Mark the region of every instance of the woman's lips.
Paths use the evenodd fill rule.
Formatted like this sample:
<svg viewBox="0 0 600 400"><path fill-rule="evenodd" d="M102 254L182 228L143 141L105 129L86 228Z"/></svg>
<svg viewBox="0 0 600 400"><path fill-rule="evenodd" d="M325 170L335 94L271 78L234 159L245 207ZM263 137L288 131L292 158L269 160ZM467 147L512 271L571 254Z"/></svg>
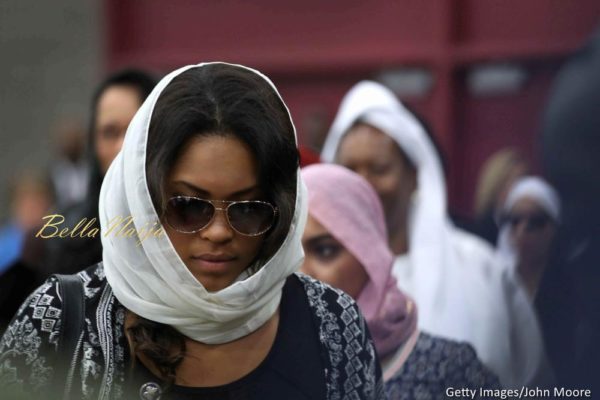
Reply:
<svg viewBox="0 0 600 400"><path fill-rule="evenodd" d="M204 254L199 256L193 256L191 257L193 264L205 271L210 272L223 272L227 270L231 263L235 261L236 257L230 255L222 254Z"/></svg>

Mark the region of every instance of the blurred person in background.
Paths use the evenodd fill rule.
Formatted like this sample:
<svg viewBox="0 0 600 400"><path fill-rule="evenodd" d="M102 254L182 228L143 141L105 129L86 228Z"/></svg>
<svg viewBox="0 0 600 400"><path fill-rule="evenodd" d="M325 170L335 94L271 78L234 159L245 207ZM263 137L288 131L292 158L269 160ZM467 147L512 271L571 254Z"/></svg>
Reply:
<svg viewBox="0 0 600 400"><path fill-rule="evenodd" d="M505 264L523 284L531 300L535 298L541 279L550 260L552 248L560 219L560 201L557 193L549 184L539 177L527 176L517 180L510 190L498 217L500 230L497 248L497 253L501 263Z"/></svg>
<svg viewBox="0 0 600 400"><path fill-rule="evenodd" d="M57 154L50 167L52 182L54 186L54 191L56 195L56 206L58 210L63 210L74 204L84 200L88 186L89 172L89 166L84 154L85 150L85 137L84 130L80 123L73 119L66 119L61 121L57 124L55 136L55 141L57 149Z"/></svg>
<svg viewBox="0 0 600 400"><path fill-rule="evenodd" d="M350 294L356 301L366 320L382 365L384 379L389 399L413 398L447 399L446 389L450 387L475 389L479 394L479 388L499 389L498 379L479 361L475 352L469 344L457 342L430 335L417 329L417 305L397 288L396 281L391 272L394 256L387 243L387 231L380 201L373 189L364 178L343 167L330 164L321 164L304 168L301 174L309 192L309 215L303 238L305 258L301 271Z"/></svg>
<svg viewBox="0 0 600 400"><path fill-rule="evenodd" d="M10 199L10 215L8 223L0 228L0 331L11 318L26 295L34 289L34 279L31 271L15 266L25 246L25 237L28 232L38 226L43 217L53 208L53 193L50 179L40 171L29 170L16 174L15 179L9 187Z"/></svg>
<svg viewBox="0 0 600 400"><path fill-rule="evenodd" d="M473 345L484 364L497 374L504 387L519 387L524 384L548 385L551 380L551 373L547 368L541 335L531 306L524 291L504 269L498 268L492 247L482 240L455 227L447 215L445 182L441 163L432 143L422 126L389 89L375 82L365 81L353 87L343 99L324 146L321 158L326 162L334 162L345 166L366 178L376 190L383 205L388 233L388 243L395 256L393 271L399 288L415 299L419 307L419 326L429 333L460 341L465 341Z"/></svg>
<svg viewBox="0 0 600 400"><path fill-rule="evenodd" d="M559 74L555 82L543 120L541 139L544 171L549 180L557 190L561 198L562 212L556 251L544 276L536 300L551 358L561 385L591 389L596 397L600 391L600 179L600 29L596 31L590 42L572 57Z"/></svg>
<svg viewBox="0 0 600 400"><path fill-rule="evenodd" d="M38 226L43 217L49 212L54 202L53 192L49 179L40 171L30 171L18 173L9 188L10 198L9 202L10 210L10 218L7 224L0 228L0 275L10 267L19 257L23 248L26 233Z"/></svg>
<svg viewBox="0 0 600 400"><path fill-rule="evenodd" d="M64 219L59 229L68 228L72 230L81 220L85 225L92 220L94 228L99 228L98 213L99 194L102 181L108 167L121 148L127 127L137 110L156 84L156 80L149 74L140 70L131 69L115 73L107 78L97 89L92 100L92 109L88 141L88 183L86 199L65 209L55 209L54 213L61 215ZM28 217L31 222L30 229L22 234L20 250L9 259L13 262L5 268L9 271L4 276L0 276L0 287L5 289L3 299L0 299L0 313L4 319L10 319L27 295L54 273L75 273L102 260L102 249L100 232L94 236L56 237L44 238L36 236L41 230L45 222L41 218L47 214L31 213ZM52 234L53 230L49 228L42 235ZM59 191L63 182L55 185Z"/></svg>
<svg viewBox="0 0 600 400"><path fill-rule="evenodd" d="M65 217L63 226L73 228L82 220L90 221L95 220L94 227L99 227L98 214L98 203L100 189L103 178L111 163L121 149L127 128L133 117L156 83L156 79L147 72L136 69L129 69L114 73L105 79L99 86L92 99L91 116L88 140L89 183L86 199L60 213ZM45 280L51 273L75 273L100 261L102 257L102 248L99 234L93 237L55 238L45 240L45 255L36 268L41 273L40 280Z"/></svg>
<svg viewBox="0 0 600 400"><path fill-rule="evenodd" d="M472 231L493 245L495 245L498 237L498 229L496 217L506 199L509 189L516 180L527 173L529 168L525 159L521 156L517 150L509 148L505 148L491 155L482 166L477 185L477 189L475 197L475 219Z"/></svg>

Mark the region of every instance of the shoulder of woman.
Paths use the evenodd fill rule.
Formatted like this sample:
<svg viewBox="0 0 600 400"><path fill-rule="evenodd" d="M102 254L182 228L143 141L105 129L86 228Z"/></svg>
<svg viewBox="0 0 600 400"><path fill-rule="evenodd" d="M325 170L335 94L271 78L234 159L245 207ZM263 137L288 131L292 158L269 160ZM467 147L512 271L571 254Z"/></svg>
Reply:
<svg viewBox="0 0 600 400"><path fill-rule="evenodd" d="M318 336L322 346L325 365L327 386L331 392L331 398L381 399L385 398L383 381L381 371L374 347L366 322L354 300L347 294L324 283L297 272L296 276L303 286L318 329Z"/></svg>
<svg viewBox="0 0 600 400"><path fill-rule="evenodd" d="M450 231L452 235L452 241L459 252L464 253L468 255L474 252L478 257L485 258L493 258L494 252L493 247L487 242L481 238L473 234L456 227L453 227Z"/></svg>
<svg viewBox="0 0 600 400"><path fill-rule="evenodd" d="M54 373L61 332L61 326L65 318L63 304L64 300L61 296L60 281L56 276L51 276L24 301L3 334L0 340L0 382L28 393L43 393L51 383ZM75 275L82 281L85 302L93 299L101 290L105 283L101 265L96 265Z"/></svg>
<svg viewBox="0 0 600 400"><path fill-rule="evenodd" d="M497 284L503 280L505 274L508 269L496 254L492 247L482 239L472 234L457 228L451 230L451 243L459 262L471 275L476 274L479 278L484 279L488 283Z"/></svg>
<svg viewBox="0 0 600 400"><path fill-rule="evenodd" d="M60 281L56 276L52 275L41 285L31 293L19 308L5 332L0 343L0 354L3 349L13 343L13 338L27 334L34 335L56 347L59 332L63 306L63 300L61 296ZM106 282L101 264L97 264L75 275L81 280L86 300L96 295L102 288Z"/></svg>
<svg viewBox="0 0 600 400"><path fill-rule="evenodd" d="M54 373L52 362L57 350L60 333L60 324L62 305L56 278L52 277L47 280L30 295L23 303L7 328L0 340L0 382L9 387L31 393L40 393L45 389L51 380Z"/></svg>
<svg viewBox="0 0 600 400"><path fill-rule="evenodd" d="M296 275L302 284L306 293L310 304L312 308L319 307L324 307L333 312L337 311L341 312L347 309L355 310L353 314L358 313L361 319L362 316L354 299L344 292L325 283L317 280L303 273L297 273Z"/></svg>
<svg viewBox="0 0 600 400"><path fill-rule="evenodd" d="M460 342L435 336L425 333L421 333L413 351L405 364L406 368L410 370L411 366L426 365L430 365L430 377L436 377L454 386L461 384L465 387L473 388L477 387L490 388L494 388L499 387L499 382L497 377L480 361L474 348L469 344L465 342ZM438 364L443 364L444 368L440 369L435 365L436 359ZM440 376L439 372L443 372Z"/></svg>

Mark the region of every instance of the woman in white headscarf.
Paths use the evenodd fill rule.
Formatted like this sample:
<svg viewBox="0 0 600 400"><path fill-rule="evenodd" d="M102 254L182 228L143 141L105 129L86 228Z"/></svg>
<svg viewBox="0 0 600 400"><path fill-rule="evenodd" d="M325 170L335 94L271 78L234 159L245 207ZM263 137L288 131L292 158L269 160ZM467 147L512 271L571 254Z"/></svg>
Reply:
<svg viewBox="0 0 600 400"><path fill-rule="evenodd" d="M224 62L185 66L164 77L138 111L128 129L122 149L105 176L100 195L99 215L102 230L103 262L74 276L84 293L84 325L71 349L63 339L76 319L78 303L61 293L65 282L53 276L24 303L0 341L0 381L3 387L21 388L32 396L48 398L53 387L76 399L171 399L307 399L383 399L385 395L375 348L356 305L350 297L305 276L295 274L303 259L301 239L307 213L306 191L299 173L295 131L288 110L270 80L256 70ZM70 360L66 371L58 370L57 356Z"/></svg>
<svg viewBox="0 0 600 400"><path fill-rule="evenodd" d="M497 254L501 261L516 274L516 278L522 282L530 298L534 299L545 269L548 264L552 246L560 220L560 201L557 192L545 181L538 177L528 176L520 179L511 187L499 218L500 233L497 248Z"/></svg>
<svg viewBox="0 0 600 400"><path fill-rule="evenodd" d="M325 143L322 155L323 161L339 163L365 177L377 191L384 207L389 236L389 245L396 255L393 272L401 289L414 298L420 309L419 327L433 334L472 344L483 362L498 375L502 384L508 387L516 387L526 384L545 384L544 352L541 336L525 294L510 276L494 265L493 250L481 240L454 227L447 216L445 183L442 168L434 147L423 127L389 90L376 82L364 81L354 86L344 98Z"/></svg>

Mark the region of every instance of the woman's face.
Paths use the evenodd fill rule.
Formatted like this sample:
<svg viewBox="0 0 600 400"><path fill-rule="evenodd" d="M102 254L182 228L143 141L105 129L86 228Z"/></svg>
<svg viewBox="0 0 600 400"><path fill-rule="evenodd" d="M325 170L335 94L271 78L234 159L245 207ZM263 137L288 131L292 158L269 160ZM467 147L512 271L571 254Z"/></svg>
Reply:
<svg viewBox="0 0 600 400"><path fill-rule="evenodd" d="M510 236L521 262L525 264L534 263L545 260L549 254L556 230L556 225L540 205L534 200L530 198L522 198L515 203L508 216L508 221L510 224Z"/></svg>
<svg viewBox="0 0 600 400"><path fill-rule="evenodd" d="M332 286L342 290L354 298L358 297L363 289L369 278L365 270L358 260L342 245L315 219L309 214L302 241L305 254L305 258L301 270L302 272L311 276Z"/></svg>
<svg viewBox="0 0 600 400"><path fill-rule="evenodd" d="M95 149L99 162L102 174L105 174L114 159L120 150L122 146L126 131L135 114L141 105L139 92L133 87L124 85L109 86L103 93L98 100L95 125Z"/></svg>
<svg viewBox="0 0 600 400"><path fill-rule="evenodd" d="M383 205L389 231L394 232L405 224L412 194L416 188L416 173L393 139L378 129L366 124L358 124L349 130L340 144L337 155L337 162L364 177L375 189Z"/></svg>
<svg viewBox="0 0 600 400"><path fill-rule="evenodd" d="M210 135L192 138L176 161L167 178L166 187L166 199L176 196L191 196L209 200L227 200L231 201L254 200L265 200L259 187L256 159L247 145L233 136L220 136ZM224 211L216 211L215 217L208 226L196 233L180 233L163 221L163 225L176 251L189 270L207 290L213 292L228 287L253 262L263 243L264 235L250 237L242 235L233 230L228 223ZM219 208L226 208L225 204L213 202Z"/></svg>

